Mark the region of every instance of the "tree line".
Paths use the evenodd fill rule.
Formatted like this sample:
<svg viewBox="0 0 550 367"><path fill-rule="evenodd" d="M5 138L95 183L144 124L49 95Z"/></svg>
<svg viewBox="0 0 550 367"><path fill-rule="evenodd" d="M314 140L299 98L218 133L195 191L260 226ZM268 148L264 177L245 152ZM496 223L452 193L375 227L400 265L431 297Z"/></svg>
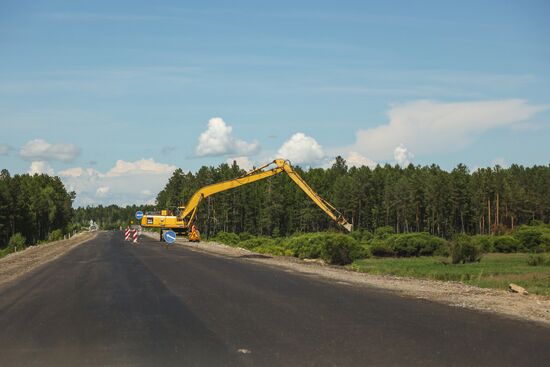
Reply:
<svg viewBox="0 0 550 367"><path fill-rule="evenodd" d="M348 167L344 159L339 156L331 168L296 169L315 191L341 211L356 229L373 231L378 227L390 226L398 233L427 232L447 239L459 233L472 234L501 234L514 229L519 225L540 221L547 224L550 220L550 166L539 166L527 167L516 165L505 168L499 166L478 169L472 172L462 163L449 172L436 165L399 167L387 164L373 168L365 167ZM217 194L202 201L198 211L197 224L204 234L213 235L218 232L247 232L257 235L288 235L298 232L316 232L335 228L335 224L285 175L281 174L272 178ZM185 203L196 190L206 185L238 177L245 173L235 162L231 165L223 163L216 167L202 167L195 173L176 170L164 188L157 196L157 208L173 208Z"/></svg>
<svg viewBox="0 0 550 367"><path fill-rule="evenodd" d="M66 232L71 221L73 212L72 205L76 193L67 191L59 177L50 176L45 174L37 175L24 174L11 176L8 170L4 169L0 173L0 249L6 247L10 238L16 234L27 244L33 244L47 239L55 231Z"/></svg>
<svg viewBox="0 0 550 367"><path fill-rule="evenodd" d="M154 211L154 205L130 205L125 207L121 207L117 205L109 205L107 206L100 205L94 206L79 207L74 210L73 223L80 226L87 226L92 219L98 225L100 229L117 229L120 227L125 227L131 224L137 224L138 221L135 218L135 214L138 210L147 211Z"/></svg>
<svg viewBox="0 0 550 367"><path fill-rule="evenodd" d="M523 224L550 222L550 166L521 166L482 168L472 172L464 165L460 164L451 171L445 171L436 165L403 167L388 165L374 167L348 167L344 159L338 157L331 168L295 169L316 192L339 209L355 228L374 232L377 228L391 226L395 233L425 232L449 239L457 233L476 234L503 234ZM91 218L105 230L128 225L137 210L171 209L184 204L196 190L206 185L241 176L246 172L235 163L211 167L203 166L195 173L176 170L156 199L157 206L91 206L72 209L75 192L68 192L59 178L46 175L10 175L6 169L0 172L0 248L5 247L10 237L19 232L25 238L28 245L45 240L55 230L66 232L72 227L87 226ZM300 232L315 232L335 229L336 225L283 173L274 177L209 197L200 204L196 222L203 235L212 236L219 232L249 233L254 235L285 236Z"/></svg>

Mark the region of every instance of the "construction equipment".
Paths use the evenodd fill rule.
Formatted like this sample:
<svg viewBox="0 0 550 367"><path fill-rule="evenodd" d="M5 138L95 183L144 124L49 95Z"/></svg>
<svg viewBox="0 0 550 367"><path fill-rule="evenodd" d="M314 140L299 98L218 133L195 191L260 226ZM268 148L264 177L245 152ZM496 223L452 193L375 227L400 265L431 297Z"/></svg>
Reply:
<svg viewBox="0 0 550 367"><path fill-rule="evenodd" d="M196 191L190 199L185 207L179 207L175 213L168 210L162 210L159 214L151 213L145 213L141 221L142 227L155 228L160 228L160 237L162 242L162 231L170 229L179 234L187 235L190 241L200 242L200 234L193 223L199 205L202 200L214 194L271 177L284 172L332 219L348 231L352 231L352 226L337 209L317 194L298 174L292 167L288 160L280 159L274 161L253 170L240 177L206 186Z"/></svg>

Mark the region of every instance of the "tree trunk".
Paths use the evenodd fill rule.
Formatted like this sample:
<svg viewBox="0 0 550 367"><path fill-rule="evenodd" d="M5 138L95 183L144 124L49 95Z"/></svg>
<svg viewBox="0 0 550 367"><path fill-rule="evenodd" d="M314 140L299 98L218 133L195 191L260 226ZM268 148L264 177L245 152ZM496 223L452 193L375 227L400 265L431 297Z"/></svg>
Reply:
<svg viewBox="0 0 550 367"><path fill-rule="evenodd" d="M490 200L487 201L488 209L488 224L489 234L492 234L492 230L491 215L491 209Z"/></svg>
<svg viewBox="0 0 550 367"><path fill-rule="evenodd" d="M499 203L499 193L497 193L496 196L496 219L495 221L497 228L500 224L500 217L499 208L500 210Z"/></svg>

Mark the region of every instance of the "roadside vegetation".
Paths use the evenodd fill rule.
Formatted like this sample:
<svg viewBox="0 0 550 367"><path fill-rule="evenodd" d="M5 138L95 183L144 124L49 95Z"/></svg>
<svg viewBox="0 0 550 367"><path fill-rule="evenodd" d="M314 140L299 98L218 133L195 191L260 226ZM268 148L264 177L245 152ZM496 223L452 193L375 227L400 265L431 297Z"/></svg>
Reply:
<svg viewBox="0 0 550 367"><path fill-rule="evenodd" d="M425 233L394 234L392 227L381 227L373 233L366 231L356 231L349 235L340 233L324 232L294 235L289 237L254 236L248 233L240 234L221 232L211 239L231 246L244 248L258 253L282 256L292 256L303 259L319 259L329 264L346 265L357 271L371 273L413 277L447 281L457 281L482 287L506 289L511 282L522 286L532 293L550 295L550 226L541 224L530 226L521 226L514 231L502 236L478 236L458 235L451 239L447 240Z"/></svg>
<svg viewBox="0 0 550 367"><path fill-rule="evenodd" d="M68 192L59 178L47 175L34 175L24 174L11 176L7 170L3 169L0 173L0 257L23 249L27 246L62 239L64 235L71 233L75 229L71 222L73 212L72 203L75 197L75 192Z"/></svg>

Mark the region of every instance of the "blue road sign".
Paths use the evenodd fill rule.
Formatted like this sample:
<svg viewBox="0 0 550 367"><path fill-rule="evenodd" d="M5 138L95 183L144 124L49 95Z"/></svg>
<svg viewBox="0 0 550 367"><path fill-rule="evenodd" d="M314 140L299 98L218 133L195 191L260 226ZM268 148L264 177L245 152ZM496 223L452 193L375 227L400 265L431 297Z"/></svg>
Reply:
<svg viewBox="0 0 550 367"><path fill-rule="evenodd" d="M175 242L176 238L176 234L174 231L170 230L163 233L163 237L166 242L170 244L174 242Z"/></svg>
<svg viewBox="0 0 550 367"><path fill-rule="evenodd" d="M142 211L137 211L135 214L136 219L140 220L142 219L144 214L143 213Z"/></svg>

